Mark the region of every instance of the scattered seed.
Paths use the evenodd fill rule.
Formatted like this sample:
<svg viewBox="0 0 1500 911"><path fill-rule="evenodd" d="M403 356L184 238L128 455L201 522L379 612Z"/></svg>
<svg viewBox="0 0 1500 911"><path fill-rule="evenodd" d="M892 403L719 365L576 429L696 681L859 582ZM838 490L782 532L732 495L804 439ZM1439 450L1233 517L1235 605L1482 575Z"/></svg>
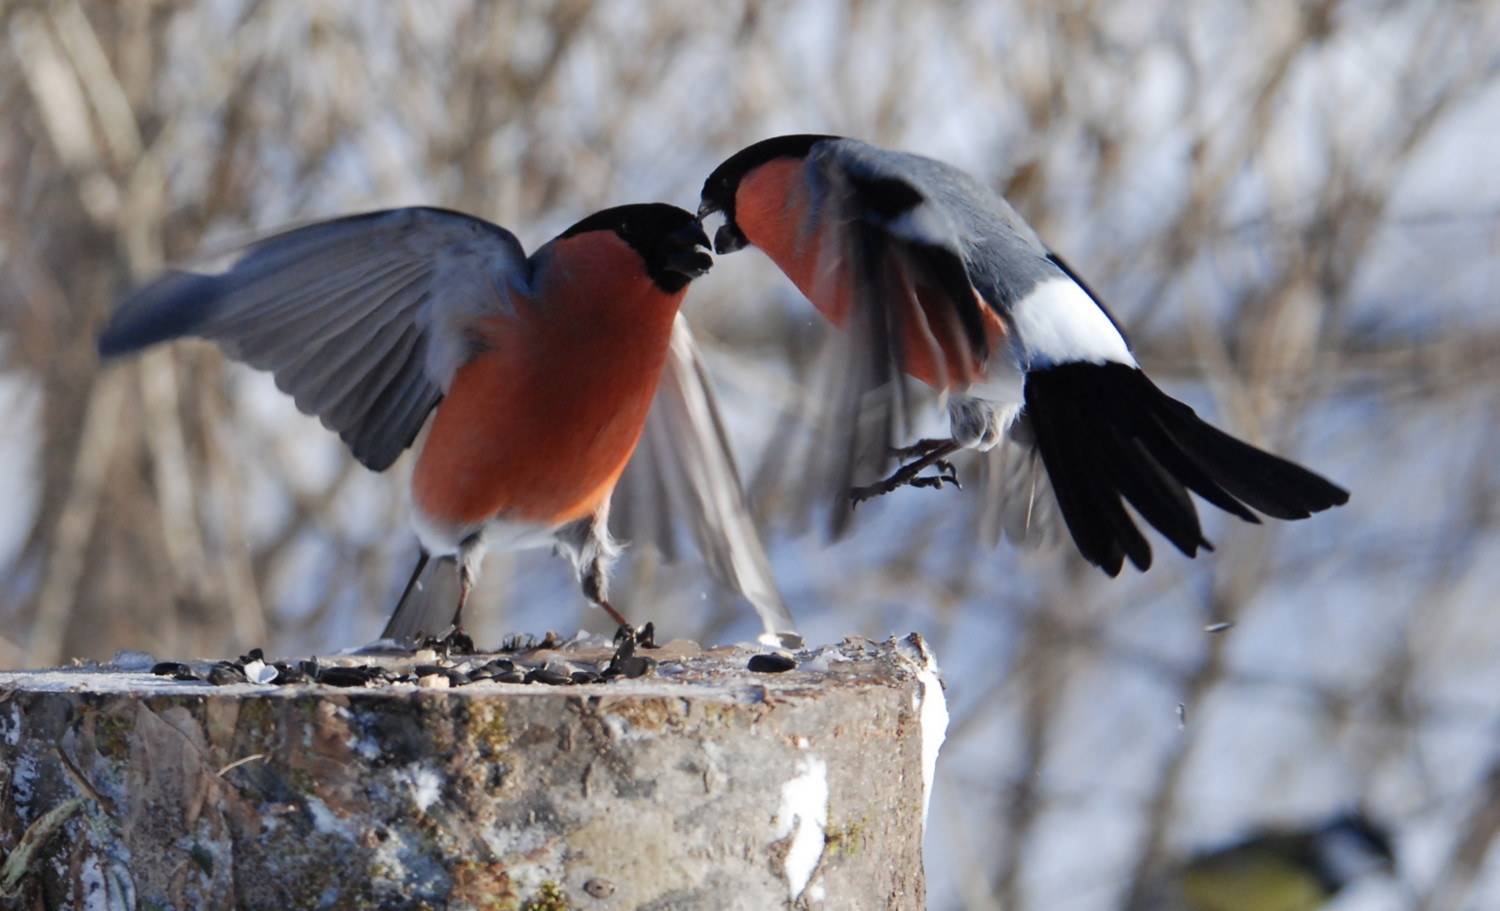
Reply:
<svg viewBox="0 0 1500 911"><path fill-rule="evenodd" d="M794 669L797 665L796 660L790 656L774 653L753 655L750 659L747 666L750 671L760 673L780 673Z"/></svg>
<svg viewBox="0 0 1500 911"><path fill-rule="evenodd" d="M657 660L642 656L633 656L621 662L620 671L626 678L635 679L653 673L657 665Z"/></svg>
<svg viewBox="0 0 1500 911"><path fill-rule="evenodd" d="M230 685L248 683L248 678L243 668L233 662L225 661L219 661L208 671L207 680L214 685Z"/></svg>
<svg viewBox="0 0 1500 911"><path fill-rule="evenodd" d="M323 669L318 675L317 682L327 685L339 687L360 687L368 685L373 678L368 667L352 667L336 666Z"/></svg>
<svg viewBox="0 0 1500 911"><path fill-rule="evenodd" d="M527 673L524 678L525 683L541 683L549 685L570 685L573 681L570 675L546 668L537 668Z"/></svg>
<svg viewBox="0 0 1500 911"><path fill-rule="evenodd" d="M307 682L313 675L306 674L302 669L301 665L309 662L303 662L296 666L283 662L278 662L273 665L277 672L275 682L284 685Z"/></svg>

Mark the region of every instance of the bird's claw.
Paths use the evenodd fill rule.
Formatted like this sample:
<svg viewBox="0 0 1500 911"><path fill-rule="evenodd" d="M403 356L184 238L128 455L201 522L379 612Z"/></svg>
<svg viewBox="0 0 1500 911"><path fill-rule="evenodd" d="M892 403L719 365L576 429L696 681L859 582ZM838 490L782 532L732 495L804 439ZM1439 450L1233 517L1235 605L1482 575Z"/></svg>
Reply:
<svg viewBox="0 0 1500 911"><path fill-rule="evenodd" d="M417 649L432 649L445 657L471 655L476 652L476 648L470 635L460 626L450 626L445 635L441 636L427 636L417 643Z"/></svg>
<svg viewBox="0 0 1500 911"><path fill-rule="evenodd" d="M954 465L944 457L959 448L952 440L922 440L911 446L893 450L898 457L917 457L912 461L902 466L884 480L870 485L851 488L849 492L852 507L856 507L864 501L890 493L904 486L939 489L951 484L955 489L962 490ZM937 473L929 476L920 474L931 466Z"/></svg>
<svg viewBox="0 0 1500 911"><path fill-rule="evenodd" d="M629 650L633 653L635 647L654 649L659 647L655 640L654 622L648 622L638 628L634 628L626 624L619 626L614 635L613 640L617 649L617 655L628 646Z"/></svg>
<svg viewBox="0 0 1500 911"><path fill-rule="evenodd" d="M606 678L623 677L634 678L648 672L656 664L655 659L636 655L637 647L652 649L660 647L654 642L654 624L649 622L637 630L625 624L620 626L614 637L615 651L601 675Z"/></svg>
<svg viewBox="0 0 1500 911"><path fill-rule="evenodd" d="M950 484L957 490L962 490L962 483L957 479L955 467L946 460L938 460L933 466L937 471L936 475L913 477L906 485L917 488L941 489L946 485Z"/></svg>

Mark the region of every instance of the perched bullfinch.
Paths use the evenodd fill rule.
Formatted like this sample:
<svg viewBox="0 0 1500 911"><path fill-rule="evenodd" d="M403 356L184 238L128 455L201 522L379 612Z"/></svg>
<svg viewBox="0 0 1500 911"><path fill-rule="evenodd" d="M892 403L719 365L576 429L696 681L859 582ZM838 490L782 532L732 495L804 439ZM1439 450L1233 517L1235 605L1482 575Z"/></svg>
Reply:
<svg viewBox="0 0 1500 911"><path fill-rule="evenodd" d="M210 338L231 357L273 373L278 387L342 438L358 461L375 472L385 470L432 420L411 476L412 521L424 552L384 636L406 642L460 628L461 613L486 548L553 547L571 560L587 598L627 625L608 600L605 578L618 550L607 525L612 494L648 423L662 424L648 435L672 440L660 478L638 472L687 516L710 568L753 601L771 642L795 642L795 631L752 523L697 350L678 311L689 283L712 266L707 235L691 213L663 203L607 208L577 223L527 257L515 236L497 225L453 211L415 207L351 216L290 230L243 248L216 271L173 271L138 291L120 306L99 342L102 356L119 355L179 336Z"/></svg>
<svg viewBox="0 0 1500 911"><path fill-rule="evenodd" d="M1394 855L1389 833L1362 815L1345 813L1315 828L1266 831L1227 847L1197 855L1173 871L1163 889L1140 906L1142 911L1313 911L1333 901L1341 891L1355 881L1369 875L1394 872Z"/></svg>
<svg viewBox="0 0 1500 911"><path fill-rule="evenodd" d="M1293 520L1347 501L1348 492L1306 469L1233 438L1202 421L1190 407L1166 395L1142 372L1116 323L1094 294L998 194L960 170L934 160L832 136L792 135L761 141L735 154L713 171L704 185L699 216L722 213L715 249L722 255L752 244L762 250L830 321L846 329L855 355L825 398L841 410L842 438L823 482L851 492L855 502L905 485L938 486L955 479L945 457L962 448L997 451L1011 462L1000 507L1007 534L1027 538L1047 513L1059 512L1083 557L1114 576L1127 558L1142 571L1152 563L1152 548L1123 505L1127 502L1188 557L1208 548L1190 492L1250 523L1260 514ZM925 440L896 453L915 458L883 482L855 488L854 481L885 470L904 407L903 372L946 394L952 439Z"/></svg>

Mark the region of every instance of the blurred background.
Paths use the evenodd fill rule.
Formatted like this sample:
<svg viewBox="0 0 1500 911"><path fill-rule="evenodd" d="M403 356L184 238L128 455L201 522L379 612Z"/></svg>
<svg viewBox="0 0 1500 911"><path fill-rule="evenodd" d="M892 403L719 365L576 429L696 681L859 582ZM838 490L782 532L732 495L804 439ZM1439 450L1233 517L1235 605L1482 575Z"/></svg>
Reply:
<svg viewBox="0 0 1500 911"><path fill-rule="evenodd" d="M1302 825L1360 806L1394 830L1399 873L1352 885L1339 909L1477 909L1500 907L1500 287L1500 10L1494 2L1159 0L940 0L370 3L279 0L0 3L0 504L0 667L34 667L140 648L163 658L230 657L256 645L286 656L343 648L375 638L417 553L405 520L407 458L379 477L357 466L335 438L257 375L192 342L102 368L94 338L118 296L171 261L290 223L418 202L459 208L511 227L531 249L595 208L657 198L691 208L711 167L747 143L784 132L836 132L945 159L996 185L1110 304L1154 378L1227 429L1322 471L1354 491L1350 505L1304 522L1256 527L1205 516L1217 551L1190 562L1155 537L1156 567L1112 581L1064 550L977 544L973 491L904 491L861 509L854 534L838 543L771 514L765 528L781 585L811 642L921 631L942 661L953 718L933 800L927 860L931 909L1110 909L1139 899L1172 858L1229 841L1260 825ZM706 346L744 468L753 472L824 326L762 255L723 257L684 307ZM747 640L758 630L749 608L716 590L692 558L666 565L639 547L616 575L616 603L677 635L711 643ZM511 631L598 629L563 560L542 553L490 556L469 618L482 644Z"/></svg>

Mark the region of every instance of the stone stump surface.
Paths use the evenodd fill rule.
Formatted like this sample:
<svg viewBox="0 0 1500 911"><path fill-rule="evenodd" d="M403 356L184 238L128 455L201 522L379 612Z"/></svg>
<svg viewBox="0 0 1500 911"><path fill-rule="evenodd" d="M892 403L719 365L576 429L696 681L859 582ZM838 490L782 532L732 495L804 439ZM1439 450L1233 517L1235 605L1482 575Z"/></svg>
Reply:
<svg viewBox="0 0 1500 911"><path fill-rule="evenodd" d="M208 682L205 662L180 670L106 666L0 674L0 908L292 908L571 909L921 909L924 903L921 845L927 794L946 716L932 658L916 635L880 643L860 639L780 657L680 642L638 652L632 675L592 683L613 652L603 640L551 641L501 656L345 655L318 658L317 673L297 683ZM271 677L274 667L241 660L251 680ZM216 680L239 679L219 667Z"/></svg>

